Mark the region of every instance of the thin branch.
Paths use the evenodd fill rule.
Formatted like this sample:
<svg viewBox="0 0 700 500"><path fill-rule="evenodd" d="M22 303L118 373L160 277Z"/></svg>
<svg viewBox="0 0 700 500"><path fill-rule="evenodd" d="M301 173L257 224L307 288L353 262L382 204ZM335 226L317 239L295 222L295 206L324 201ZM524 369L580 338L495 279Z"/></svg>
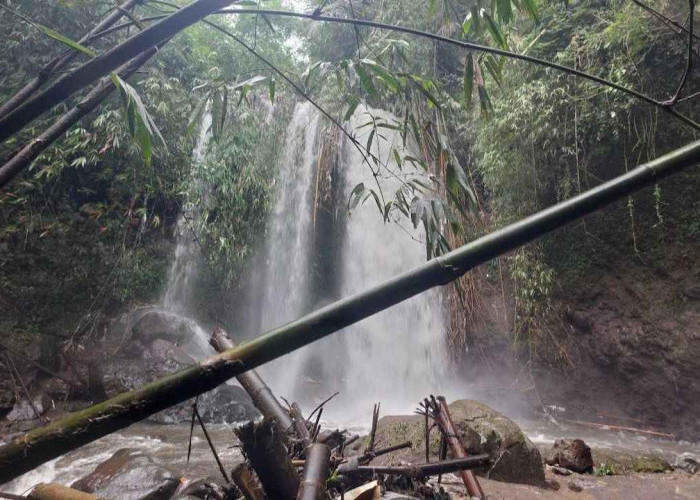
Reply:
<svg viewBox="0 0 700 500"><path fill-rule="evenodd" d="M695 129L700 131L700 124L687 116L680 113L674 109L651 97L603 78L560 64L524 54L520 54L505 50L469 42L462 41L431 33L403 26L399 26L366 20L321 16L314 16L306 14L287 11L271 10L233 9L223 9L216 12L216 14L252 14L258 12L273 16L283 16L309 19L317 21L344 24L351 24L404 33L445 43L480 52L488 53L522 61L550 68L568 74L573 75L609 87L660 108Z"/></svg>
<svg viewBox="0 0 700 500"><path fill-rule="evenodd" d="M0 107L0 117L3 117L27 100L30 97L53 75L68 65L79 53L74 50L70 50L62 55L55 58L47 64L40 70L38 75L27 84L11 98ZM110 27L123 16L123 12L111 9L111 14L102 21L87 34L80 39L78 43L83 45L88 44L94 39L94 35ZM136 5L141 0L126 0L120 8L127 9Z"/></svg>
<svg viewBox="0 0 700 500"><path fill-rule="evenodd" d="M76 93L150 48L163 42L212 13L235 2L237 0L197 0L181 9L159 22L140 32L129 39L81 66L67 75L59 79L43 91L23 103L5 116L0 117L0 141L4 141L18 132L42 114L50 110Z"/></svg>
<svg viewBox="0 0 700 500"><path fill-rule="evenodd" d="M639 0L631 0L634 4L638 6L666 24L675 27L681 31L679 32L689 34L693 38L700 41L700 36L692 33L692 30L689 30L679 23L671 19L647 5Z"/></svg>
<svg viewBox="0 0 700 500"><path fill-rule="evenodd" d="M353 25L354 30L356 37L357 49L358 59L361 59L360 34L357 25ZM352 0L348 0L352 17L354 20L357 17L355 13L353 5Z"/></svg>
<svg viewBox="0 0 700 500"><path fill-rule="evenodd" d="M546 67L582 78L611 88L652 105L660 108L695 129L700 131L700 124L692 119L660 101L634 90L597 76L566 66L524 54L520 54L501 49L458 40L443 36L402 26L398 26L366 20L331 17L287 11L260 9L220 9L213 14L248 14L292 17L334 23L364 26L404 33L434 40L472 50L506 57ZM149 19L162 19L159 15Z"/></svg>
<svg viewBox="0 0 700 500"><path fill-rule="evenodd" d="M689 20L688 39L687 46L688 44L687 58L685 70L676 92L671 100L665 102L665 106L673 106L677 103L681 93L685 87L693 65L693 29L695 0L688 0L689 6Z"/></svg>

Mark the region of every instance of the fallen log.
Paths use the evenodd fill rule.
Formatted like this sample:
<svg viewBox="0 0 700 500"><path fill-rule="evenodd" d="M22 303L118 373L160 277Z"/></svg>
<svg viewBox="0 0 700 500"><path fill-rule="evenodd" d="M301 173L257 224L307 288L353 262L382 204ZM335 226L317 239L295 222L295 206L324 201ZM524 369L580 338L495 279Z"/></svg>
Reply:
<svg viewBox="0 0 700 500"><path fill-rule="evenodd" d="M61 420L19 436L0 448L0 484L9 481L45 462L108 434L145 419L157 412L211 390L230 379L318 340L427 290L454 281L473 268L498 256L509 252L550 232L659 181L700 161L700 141L695 141L583 193L471 242L369 290L341 300L261 336L243 345L212 357L132 391L121 394L105 402L66 416Z"/></svg>
<svg viewBox="0 0 700 500"><path fill-rule="evenodd" d="M246 500L265 500L265 496L261 486L253 470L247 462L243 462L233 469L231 476L233 482L243 495Z"/></svg>
<svg viewBox="0 0 700 500"><path fill-rule="evenodd" d="M406 476L417 479L441 474L480 468L486 467L490 463L490 458L488 454L481 454L472 456L411 466L366 466L358 465L356 461L351 461L345 464L340 465L337 470L337 474L347 475L368 474L373 475L377 474L398 475Z"/></svg>
<svg viewBox="0 0 700 500"><path fill-rule="evenodd" d="M330 459L331 451L329 447L323 444L317 443L313 443L308 448L306 454L306 461L304 467L303 479L298 493L297 500L323 500L326 496L326 482L329 476L330 470Z"/></svg>
<svg viewBox="0 0 700 500"><path fill-rule="evenodd" d="M299 477L288 455L288 451L280 435L275 429L274 422L265 419L258 423L250 422L234 430L241 443L243 451L257 475L268 498L284 500L292 500L296 498L299 487Z"/></svg>
<svg viewBox="0 0 700 500"><path fill-rule="evenodd" d="M255 370L250 370L241 374L236 377L238 381L251 398L256 407L266 419L275 421L277 426L278 431L285 435L291 431L294 425L293 420L269 388ZM215 328L210 339L210 343L215 350L220 353L235 348L235 345L226 331L221 328Z"/></svg>

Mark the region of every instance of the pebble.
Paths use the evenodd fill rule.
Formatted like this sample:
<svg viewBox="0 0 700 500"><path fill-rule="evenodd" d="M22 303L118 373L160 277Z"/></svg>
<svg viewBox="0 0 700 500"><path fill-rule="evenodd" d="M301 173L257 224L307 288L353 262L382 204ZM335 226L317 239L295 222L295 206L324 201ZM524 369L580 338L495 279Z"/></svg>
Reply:
<svg viewBox="0 0 700 500"><path fill-rule="evenodd" d="M570 490L576 492L580 492L584 489L582 485L577 482L573 481L571 482L569 482L568 486Z"/></svg>

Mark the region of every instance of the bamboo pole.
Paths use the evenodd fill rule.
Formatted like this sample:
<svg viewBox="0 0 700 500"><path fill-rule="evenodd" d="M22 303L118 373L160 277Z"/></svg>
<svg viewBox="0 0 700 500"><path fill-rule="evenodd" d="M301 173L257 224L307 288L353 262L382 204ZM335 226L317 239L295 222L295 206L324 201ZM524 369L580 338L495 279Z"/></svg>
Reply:
<svg viewBox="0 0 700 500"><path fill-rule="evenodd" d="M132 391L122 394L102 403L69 415L59 421L17 437L0 448L0 483L4 483L45 462L131 424L140 421L157 412L213 389L225 381L315 341L429 289L455 280L474 267L513 250L598 209L610 204L700 161L700 141L695 141L583 193L474 241L364 292L336 302L248 342Z"/></svg>
<svg viewBox="0 0 700 500"><path fill-rule="evenodd" d="M316 443L312 443L307 450L302 481L297 496L297 500L321 500L326 498L326 482L329 476L331 451L329 447L324 444Z"/></svg>
<svg viewBox="0 0 700 500"><path fill-rule="evenodd" d="M114 84L109 77L105 77L89 92L81 102L63 115L40 135L27 144L0 168L0 188L4 187L17 175L26 168L46 149L78 121L97 107L115 88ZM158 48L154 47L133 59L119 68L118 72L123 79L128 78L157 52Z"/></svg>
<svg viewBox="0 0 700 500"><path fill-rule="evenodd" d="M446 442L449 446L453 456L459 459L467 459L468 455L461 441L452 421L447 404L443 397L438 397L436 402L432 395L430 403L426 398L426 410L430 407L433 411L433 416L439 427ZM462 468L459 473L471 498L475 497L481 500L485 500L486 497L477 478L472 471ZM438 473L446 472L444 470Z"/></svg>
<svg viewBox="0 0 700 500"><path fill-rule="evenodd" d="M197 0L135 35L126 41L93 59L58 80L43 91L0 118L0 143L15 134L40 115L56 106L76 92L130 60L149 48L159 44L210 14L235 2L235 0Z"/></svg>
<svg viewBox="0 0 700 500"><path fill-rule="evenodd" d="M293 431L294 423L291 417L255 370L249 370L236 377L239 382L251 398L256 408L260 411L264 418L275 422L277 429L285 438L289 433ZM210 343L218 353L224 352L235 347L235 345L226 331L221 328L217 328L213 331Z"/></svg>
<svg viewBox="0 0 700 500"><path fill-rule="evenodd" d="M437 462L408 466L356 466L343 464L338 469L338 474L346 475L363 474L368 474L373 475L377 474L400 475L416 478L420 478L447 473L482 468L488 464L490 459L489 454L481 454L468 457L464 457Z"/></svg>
<svg viewBox="0 0 700 500"><path fill-rule="evenodd" d="M74 50L70 50L66 53L56 57L47 64L40 70L38 75L29 82L12 97L0 106L0 117L3 117L16 108L34 94L48 79L69 64L79 53ZM115 8L112 12L77 42L82 45L89 43L95 35L109 28L124 15L125 11L135 6L140 0L126 0L119 8Z"/></svg>

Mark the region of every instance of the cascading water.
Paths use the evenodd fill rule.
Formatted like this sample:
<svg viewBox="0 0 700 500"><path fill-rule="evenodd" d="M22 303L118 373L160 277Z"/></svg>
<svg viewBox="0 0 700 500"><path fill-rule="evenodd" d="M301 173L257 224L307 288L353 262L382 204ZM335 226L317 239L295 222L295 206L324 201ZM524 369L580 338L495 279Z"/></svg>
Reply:
<svg viewBox="0 0 700 500"><path fill-rule="evenodd" d="M348 331L308 346L265 367L265 376L277 393L302 401L316 400L329 391L340 390L344 401L334 406L343 409L343 414L334 416L345 421L354 418L353 412L364 415L369 401L380 401L390 411L409 411L422 396L440 390L445 371L443 310L439 291L422 295L349 327ZM279 174L276 206L271 218L267 254L266 292L260 306L262 331L292 320L330 300L331 296L311 302L313 279L311 272L314 248L314 181L317 177L319 140L319 119L316 111L308 104L299 104L287 131L286 148ZM422 263L425 254L420 232L414 230L409 219L386 224L375 208L368 203L359 207L348 217L338 217L345 225L337 248L336 265L331 267L339 296L344 297L360 292ZM341 138L339 164L335 174L345 189L337 203L344 206L352 188L360 182L368 186L374 182L371 171L356 148L348 141ZM373 153L397 172L391 151L401 139L386 128L373 144ZM362 136L370 133L362 124L368 121L367 113L393 123L389 113L359 107L348 126L362 144ZM383 179L383 189L392 193L400 186L397 179Z"/></svg>
<svg viewBox="0 0 700 500"><path fill-rule="evenodd" d="M197 217L197 207L185 206L182 210L176 226L176 241L175 258L171 268L168 282L163 300L163 309L172 313L185 316L192 314L192 295L194 291L193 283L198 271L198 262L200 255L200 249L192 222ZM214 352L208 342L209 334L194 321L192 321L192 329L195 333L192 338L186 345L182 346L185 351L196 359L200 359L210 355ZM201 123L198 137L193 153L193 161L195 165L204 160L205 152L210 136L212 117L210 113L205 113ZM195 178L192 182L201 182Z"/></svg>
<svg viewBox="0 0 700 500"><path fill-rule="evenodd" d="M295 319L307 311L309 305L307 300L310 283L310 267L312 248L312 205L319 130L319 116L309 103L297 105L287 129L285 146L276 183L276 199L268 230L265 287L260 313L259 328L265 331ZM304 353L295 353L263 370L282 394L291 394L294 390L293 384L303 363Z"/></svg>
<svg viewBox="0 0 700 500"><path fill-rule="evenodd" d="M389 411L409 411L416 406L417 401L429 394L442 392L447 374L444 338L446 329L441 294L438 290L420 295L371 317L351 327L344 334L348 359L345 369L346 391L352 400L363 399L378 401ZM364 291L420 264L425 260L425 246L421 232L413 229L411 221L396 211L393 222L385 223L371 199L363 206L357 207L347 219L346 235L342 246L341 295L345 297ZM344 199L347 200L353 187L362 181L369 188L374 182L372 172L358 150L346 142L342 165L345 178L346 191ZM372 153L399 175L409 175L413 167L407 163L400 172L393 159L392 148L401 150L402 141L398 133L388 129L381 129L383 137L374 140ZM369 129L360 127L372 118L392 124L397 122L389 113L378 110L358 108L350 124L360 144L365 144ZM383 192L392 194L402 186L398 177L387 176L381 183Z"/></svg>

